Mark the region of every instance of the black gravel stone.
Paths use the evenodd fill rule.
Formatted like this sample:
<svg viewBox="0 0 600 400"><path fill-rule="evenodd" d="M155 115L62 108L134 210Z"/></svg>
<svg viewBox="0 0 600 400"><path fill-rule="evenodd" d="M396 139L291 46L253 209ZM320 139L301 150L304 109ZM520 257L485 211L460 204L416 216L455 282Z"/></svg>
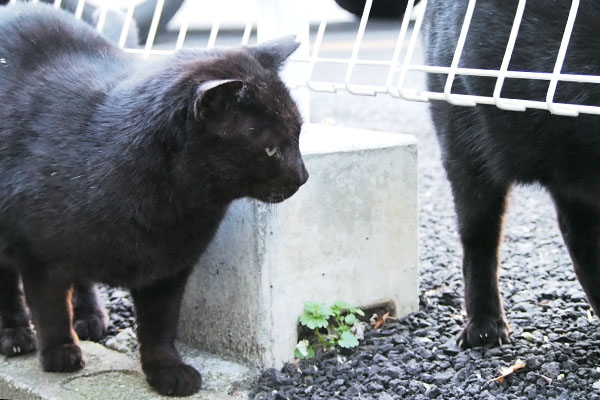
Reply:
<svg viewBox="0 0 600 400"><path fill-rule="evenodd" d="M541 369L541 373L549 378L554 379L560 374L560 364L557 362L551 362L543 365L542 365ZM585 370L581 372L585 375Z"/></svg>
<svg viewBox="0 0 600 400"><path fill-rule="evenodd" d="M367 390L371 393L375 393L383 391L385 389L384 386L377 382L369 382L367 385Z"/></svg>
<svg viewBox="0 0 600 400"><path fill-rule="evenodd" d="M437 385L441 385L449 382L455 375L455 373L453 369L449 368L448 370L441 372L436 373L433 377L433 382Z"/></svg>
<svg viewBox="0 0 600 400"><path fill-rule="evenodd" d="M526 364L528 369L529 368L531 370L536 370L540 368L542 365L543 361L544 360L540 357L533 356L528 358Z"/></svg>
<svg viewBox="0 0 600 400"><path fill-rule="evenodd" d="M435 399L439 397L442 393L440 389L439 388L435 386L431 386L427 391L427 396L431 399Z"/></svg>

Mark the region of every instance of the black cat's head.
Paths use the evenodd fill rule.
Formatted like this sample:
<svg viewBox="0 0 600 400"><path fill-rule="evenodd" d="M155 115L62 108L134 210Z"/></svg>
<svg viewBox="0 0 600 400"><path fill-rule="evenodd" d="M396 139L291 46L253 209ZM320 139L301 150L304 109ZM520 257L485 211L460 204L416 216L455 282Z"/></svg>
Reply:
<svg viewBox="0 0 600 400"><path fill-rule="evenodd" d="M203 79L195 88L194 100L188 113L188 124L194 130L202 132L204 157L216 174L224 189L234 198L251 197L267 202L276 203L284 200L294 194L309 178L299 150L299 137L302 125L302 119L295 103L278 75L278 69L299 44L289 38L253 47L245 47L223 53L204 64L203 73L209 72L211 79Z"/></svg>

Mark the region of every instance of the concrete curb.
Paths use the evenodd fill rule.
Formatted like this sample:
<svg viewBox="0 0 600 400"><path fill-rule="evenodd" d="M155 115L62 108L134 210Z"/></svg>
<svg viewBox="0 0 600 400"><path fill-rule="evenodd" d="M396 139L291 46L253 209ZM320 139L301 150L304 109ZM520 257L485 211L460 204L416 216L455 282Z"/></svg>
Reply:
<svg viewBox="0 0 600 400"><path fill-rule="evenodd" d="M6 399L33 400L76 400L117 399L138 400L168 398L159 395L149 387L140 368L137 354L116 352L96 343L82 342L81 346L87 356L87 366L81 371L74 373L46 373L41 371L37 355L35 354L20 357L0 359L0 398ZM223 400L244 399L248 397L247 389L256 376L257 372L241 365L219 359L183 345L178 345L185 361L198 369L203 377L203 389L197 394L188 398L192 400Z"/></svg>

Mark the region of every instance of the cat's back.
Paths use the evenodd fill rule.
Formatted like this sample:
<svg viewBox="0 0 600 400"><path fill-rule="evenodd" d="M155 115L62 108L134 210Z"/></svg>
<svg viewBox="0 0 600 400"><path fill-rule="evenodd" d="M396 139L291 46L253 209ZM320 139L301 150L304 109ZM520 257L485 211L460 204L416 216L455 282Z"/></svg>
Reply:
<svg viewBox="0 0 600 400"><path fill-rule="evenodd" d="M86 54L91 56L114 53L114 47L101 36L90 26L76 19L71 15L64 11L47 4L41 3L35 4L18 2L0 8L0 55L4 69L3 74L10 73L26 73L45 65L54 59L65 57L72 53Z"/></svg>
<svg viewBox="0 0 600 400"><path fill-rule="evenodd" d="M98 153L90 150L99 147L106 139L100 135L92 122L114 86L131 73L129 57L98 34L93 28L64 11L42 3L18 3L0 8L0 98L2 102L0 109L0 173L3 178L0 182L0 208L7 208L7 202L19 203L14 195L15 189L31 192L46 184L43 170L49 166L61 166L73 173L85 167L86 160Z"/></svg>
<svg viewBox="0 0 600 400"><path fill-rule="evenodd" d="M567 185L593 181L596 188L600 187L598 158L600 154L600 121L597 116L582 115L577 118L556 116L549 112L529 109L525 112L508 112L493 106L456 107L444 102L431 102L432 116L448 159L460 159L463 165L477 159L478 168L483 169L495 181L539 182L545 185ZM515 71L552 72L555 64L570 9L570 2L527 1L508 70ZM475 7L459 63L459 67L489 70L498 70L502 64L519 0L494 1L490 0L479 0ZM469 2L465 0L429 0L427 9L424 39L427 65L451 66ZM600 17L600 2L581 2L562 72L567 73L600 75L600 53L596 50L600 44L600 29L597 22ZM502 98L545 101L549 81L540 80L506 79L501 94ZM556 102L590 105L600 105L600 86L559 83L555 97ZM457 93L492 97L497 79L459 74L455 77L452 92ZM442 93L446 84L446 75L431 73L428 77L428 90Z"/></svg>
<svg viewBox="0 0 600 400"><path fill-rule="evenodd" d="M64 11L47 4L18 2L5 7L0 7L0 91L3 105L0 109L0 169L9 155L14 156L15 148L22 149L22 158L29 154L24 150L35 145L34 140L50 141L63 140L73 140L68 133L86 134L85 128L99 106L104 100L111 87L130 72L131 59L101 36L95 29ZM66 132L62 135L56 135L57 132ZM18 142L23 145L14 146Z"/></svg>

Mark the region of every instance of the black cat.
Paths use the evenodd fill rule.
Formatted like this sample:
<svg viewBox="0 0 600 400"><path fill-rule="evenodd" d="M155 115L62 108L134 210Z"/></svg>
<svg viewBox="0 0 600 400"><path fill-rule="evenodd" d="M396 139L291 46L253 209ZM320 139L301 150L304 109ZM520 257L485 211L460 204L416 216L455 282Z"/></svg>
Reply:
<svg viewBox="0 0 600 400"><path fill-rule="evenodd" d="M556 207L559 224L577 275L595 312L600 313L600 117L583 113L577 118L553 115L547 111L529 109L525 112L507 112L493 106L459 107L443 102L432 102L431 110L443 155L443 162L452 187L464 255L463 268L468 322L458 339L462 348L509 341L508 329L497 284L498 259L503 217L510 188L515 183L539 183L550 192ZM525 12L508 70L552 72L561 41L571 2L531 0L526 3ZM517 6L517 0L479 0L476 5L460 65L469 68L500 69ZM430 0L427 9L424 40L428 65L447 66L451 63L467 6L467 0ZM600 75L600 60L598 26L600 18L600 2L581 2L562 73ZM600 87L592 84L559 83L555 98L556 102L600 105ZM501 97L545 101L548 82L517 79L506 79ZM492 96L496 79L462 75L457 75L452 92ZM428 86L431 91L443 92L447 75L431 74L428 78Z"/></svg>
<svg viewBox="0 0 600 400"><path fill-rule="evenodd" d="M173 345L182 295L189 272L211 239L232 200L247 196L268 202L280 202L295 193L308 177L297 145L302 121L288 90L278 77L278 68L299 44L288 38L258 46L206 52L188 51L150 62L127 55L102 38L91 27L48 5L13 4L0 9L0 91L3 105L0 109L0 302L2 353L9 354L33 351L36 343L27 317L19 273L35 327L44 371L74 371L86 363L73 330L73 321L97 320L101 310L95 305L91 282L130 287L136 310L142 367L151 386L164 395L190 395L198 390L202 379L196 370L183 363ZM74 287L86 301L70 298Z"/></svg>

